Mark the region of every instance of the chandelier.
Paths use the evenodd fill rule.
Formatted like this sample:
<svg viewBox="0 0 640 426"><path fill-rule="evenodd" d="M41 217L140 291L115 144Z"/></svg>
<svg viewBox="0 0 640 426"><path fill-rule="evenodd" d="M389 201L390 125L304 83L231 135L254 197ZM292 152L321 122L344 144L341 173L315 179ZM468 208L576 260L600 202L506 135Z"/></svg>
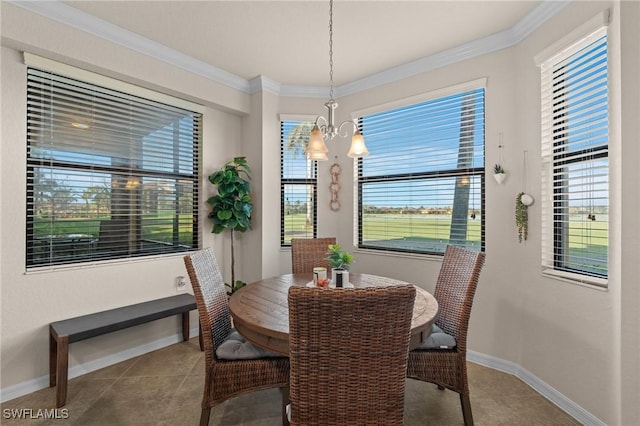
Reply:
<svg viewBox="0 0 640 426"><path fill-rule="evenodd" d="M310 133L310 137L305 152L308 159L313 160L328 160L327 154L328 150L326 146L325 141L334 139L336 136L347 137L348 133L342 133L343 127L347 125L353 126L352 140L350 149L347 154L349 157L356 158L370 155L365 145L364 139L358 128L357 124L352 120L343 121L338 127L334 123L335 111L339 104L333 98L333 0L330 0L329 11L329 73L330 85L329 100L324 104L328 111L326 120L323 116L318 116L315 121L315 124Z"/></svg>

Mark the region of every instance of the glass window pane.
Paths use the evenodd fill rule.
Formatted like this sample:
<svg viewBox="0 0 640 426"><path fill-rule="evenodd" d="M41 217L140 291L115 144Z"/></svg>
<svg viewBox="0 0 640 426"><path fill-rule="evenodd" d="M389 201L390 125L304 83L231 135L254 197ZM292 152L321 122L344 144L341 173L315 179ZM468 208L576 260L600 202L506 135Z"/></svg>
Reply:
<svg viewBox="0 0 640 426"><path fill-rule="evenodd" d="M317 233L316 213L317 209L316 199L317 183L317 166L315 161L308 160L304 152L309 139L310 132L314 125L314 121L281 121L281 246L290 246L292 238L314 238Z"/></svg>
<svg viewBox="0 0 640 426"><path fill-rule="evenodd" d="M316 203L314 197L315 189L313 185L302 185L290 184L283 187L284 198L283 215L283 242L290 245L292 238L313 238L315 235L315 209Z"/></svg>
<svg viewBox="0 0 640 426"><path fill-rule="evenodd" d="M542 160L549 164L551 180L543 181L543 211L547 213L543 218L543 252L542 261L545 268L581 275L606 278L608 274L609 217L608 124L609 114L608 87L607 38L598 31L575 45L574 52L560 62L544 65L542 76L543 83L542 104L543 121Z"/></svg>
<svg viewBox="0 0 640 426"><path fill-rule="evenodd" d="M360 122L370 155L359 160L358 177L359 199L359 247L423 253L444 253L446 246L451 243L482 251L484 242L484 89L478 89L362 117Z"/></svg>
<svg viewBox="0 0 640 426"><path fill-rule="evenodd" d="M40 70L28 68L27 169L27 267L74 263L185 251L198 248L197 217L198 148L200 137L201 114L195 113Z"/></svg>

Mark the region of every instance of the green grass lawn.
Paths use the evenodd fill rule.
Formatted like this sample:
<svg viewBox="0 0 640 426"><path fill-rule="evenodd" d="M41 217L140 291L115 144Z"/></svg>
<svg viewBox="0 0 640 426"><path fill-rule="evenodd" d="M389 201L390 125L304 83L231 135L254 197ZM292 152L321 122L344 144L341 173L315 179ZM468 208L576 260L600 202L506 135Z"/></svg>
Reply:
<svg viewBox="0 0 640 426"><path fill-rule="evenodd" d="M402 215L392 214L388 215L380 214L366 214L363 218L363 241L378 240L390 240L423 239L448 240L451 232L451 216L445 215ZM468 222L467 235L467 240L471 242L480 242L480 238L481 224L479 218Z"/></svg>
<svg viewBox="0 0 640 426"><path fill-rule="evenodd" d="M34 235L38 236L49 235L57 235L80 234L91 235L99 238L100 222L110 220L110 216L101 216L103 217L81 218L65 218L53 220L49 219L37 218L34 222ZM142 239L166 242L171 242L173 239L173 215L169 212L152 215L145 215L142 220ZM180 242L186 244L191 244L193 231L192 224L192 215L180 215L179 231L180 233Z"/></svg>
<svg viewBox="0 0 640 426"><path fill-rule="evenodd" d="M307 218L305 213L300 213L298 214L289 214L285 216L284 225L284 242L288 244L292 238L300 237L301 238L309 238L313 237L313 226L307 222Z"/></svg>
<svg viewBox="0 0 640 426"><path fill-rule="evenodd" d="M451 217L447 215L428 215L366 214L363 220L363 240L366 244L377 245L393 248L418 248L428 250L439 250L450 241ZM586 224L577 217L570 219L569 240L569 255L575 257L592 258L596 269L606 263L607 257L608 230L606 222L590 221ZM34 223L34 235L86 234L98 237L101 220L109 220L108 216L88 218L65 218L52 221L48 219L36 219ZM173 217L171 212L144 216L142 227L143 239L166 242L171 242L173 237ZM285 216L285 241L290 242L291 238L298 236L307 237L312 236L313 228L307 222L305 214L294 214ZM480 245L480 219L468 221L467 238L468 245L475 246ZM181 243L190 244L192 236L192 217L188 215L180 215ZM516 229L514 223L512 229L508 226L501 227L501 232L512 232L516 239Z"/></svg>

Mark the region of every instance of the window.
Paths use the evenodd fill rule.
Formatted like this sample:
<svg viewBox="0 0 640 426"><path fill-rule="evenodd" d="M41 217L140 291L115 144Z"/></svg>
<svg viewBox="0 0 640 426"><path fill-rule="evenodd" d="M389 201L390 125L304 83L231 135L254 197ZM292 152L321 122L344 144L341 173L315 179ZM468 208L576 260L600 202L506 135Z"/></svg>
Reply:
<svg viewBox="0 0 640 426"><path fill-rule="evenodd" d="M27 268L189 251L198 247L198 149L200 140L201 114L30 67L27 72L27 195L26 264Z"/></svg>
<svg viewBox="0 0 640 426"><path fill-rule="evenodd" d="M369 156L358 160L357 182L358 186L358 246L362 248L419 253L443 254L448 244L464 246L474 250L484 250L484 88L476 88L415 104L363 116L360 120L361 129L370 152Z"/></svg>
<svg viewBox="0 0 640 426"><path fill-rule="evenodd" d="M542 110L542 162L544 179L542 209L543 221L542 262L544 271L571 279L605 286L608 273L609 209L608 145L609 137L607 40L606 28L602 28L541 64Z"/></svg>
<svg viewBox="0 0 640 426"><path fill-rule="evenodd" d="M317 236L317 223L316 219L317 207L317 165L315 161L308 160L304 153L310 132L314 125L314 121L300 121L286 120L281 122L281 246L290 246L292 238L313 238Z"/></svg>

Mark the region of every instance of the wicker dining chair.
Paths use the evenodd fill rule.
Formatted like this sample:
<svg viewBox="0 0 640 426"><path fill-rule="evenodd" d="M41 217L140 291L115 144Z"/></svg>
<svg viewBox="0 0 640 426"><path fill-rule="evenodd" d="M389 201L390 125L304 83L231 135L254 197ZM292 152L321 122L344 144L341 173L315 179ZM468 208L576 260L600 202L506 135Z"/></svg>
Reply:
<svg viewBox="0 0 640 426"><path fill-rule="evenodd" d="M283 424L287 424L285 409L288 400L289 362L288 358L272 354L245 341L231 326L228 297L226 293L224 283L213 252L209 247L185 256L184 261L193 288L198 310L205 354L205 378L200 425L206 426L209 422L211 408L222 401L241 394L259 390L278 387L282 392L282 402Z"/></svg>
<svg viewBox="0 0 640 426"><path fill-rule="evenodd" d="M447 246L435 289L434 295L439 305L439 312L429 339L421 347L410 351L407 377L436 384L441 389L447 388L460 394L464 423L468 426L473 425L466 366L467 336L468 325L474 296L485 257L485 253L470 251L461 247Z"/></svg>
<svg viewBox="0 0 640 426"><path fill-rule="evenodd" d="M306 288L293 286L289 290L290 408L291 425L309 425L403 425L405 382L413 307L416 291L415 286L402 286L349 289Z"/></svg>
<svg viewBox="0 0 640 426"><path fill-rule="evenodd" d="M314 267L323 267L327 268L327 273L331 274L331 268L329 263L326 258L329 245L336 244L336 237L325 237L323 238L292 238L291 243L292 269L292 273L312 273Z"/></svg>

